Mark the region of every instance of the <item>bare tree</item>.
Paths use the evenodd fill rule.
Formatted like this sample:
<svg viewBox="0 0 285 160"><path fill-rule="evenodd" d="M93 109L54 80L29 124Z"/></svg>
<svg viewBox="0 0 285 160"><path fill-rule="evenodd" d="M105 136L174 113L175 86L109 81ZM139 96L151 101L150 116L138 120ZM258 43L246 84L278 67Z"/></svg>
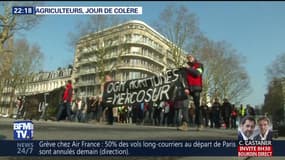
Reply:
<svg viewBox="0 0 285 160"><path fill-rule="evenodd" d="M249 78L245 69L243 66L245 62L245 58L236 53L237 51L224 41L222 42L216 42L208 40L207 38L202 36L197 39L193 45L195 50L194 49L194 53L199 60L203 62L204 66L203 77L203 87L202 98L206 100L208 95L213 98L218 97L223 98L227 98L232 101L239 102L249 94L251 90L249 82Z"/></svg>
<svg viewBox="0 0 285 160"><path fill-rule="evenodd" d="M266 74L269 81L269 82L274 79L277 78L281 78L285 77L285 69L284 71L285 65L285 52L283 53L278 55L272 63L267 67Z"/></svg>
<svg viewBox="0 0 285 160"><path fill-rule="evenodd" d="M164 10L160 16L160 20L156 26L157 30L161 32L170 40L169 45L171 58L174 62L175 67L179 67L184 64L184 59L179 56L183 55L185 50L191 51L204 65L203 78L203 87L202 98L205 100L208 96L215 97L228 98L232 100L238 101L244 98L250 92L249 79L245 70L243 67L244 59L237 55L236 50L232 49L232 47L225 42L215 42L208 39L200 30L198 24L198 20L195 15L189 11L186 7L169 6Z"/></svg>
<svg viewBox="0 0 285 160"><path fill-rule="evenodd" d="M69 40L68 42L68 46L73 50L74 47L75 49L76 44L82 36L92 33L95 33L103 30L110 27L118 24L122 22L123 20L123 19L113 15L93 15L86 21L88 22L83 22L81 21L76 24L76 26L77 32L72 32L68 33Z"/></svg>
<svg viewBox="0 0 285 160"><path fill-rule="evenodd" d="M285 86L285 70L284 72L285 64L285 51L277 56L276 57L267 67L266 70L266 74L268 81L268 86L267 93L265 96L264 104L263 108L263 112L266 112L273 116L273 121L278 122L283 121L284 123L284 117L285 107L284 109L285 103L285 98L284 100L285 95L284 90Z"/></svg>
<svg viewBox="0 0 285 160"><path fill-rule="evenodd" d="M214 71L215 65L217 65L216 61L213 60L214 57L218 57L216 55L218 51L217 52L217 48L214 47L214 42L211 41L206 37L202 35L201 36L196 38L195 41L192 46L193 46L193 52L192 52L196 57L198 60L202 62L204 66L203 75L203 89L201 95L202 100L206 102L211 92L210 91L216 88L214 81L215 83L213 74L217 71L215 69Z"/></svg>
<svg viewBox="0 0 285 160"><path fill-rule="evenodd" d="M9 79L8 79L10 83L8 87L12 88L11 89L10 96L10 102L9 115L13 114L12 113L13 107L13 101L15 98L15 91L17 90L23 94L25 93L27 85L30 79L29 78L33 71L34 72L35 72L39 70L42 63L43 55L40 50L40 47L37 45L30 45L28 44L26 39L20 39L15 42L14 49L11 51L13 52L12 56L11 67L9 71Z"/></svg>
<svg viewBox="0 0 285 160"><path fill-rule="evenodd" d="M284 90L283 92L284 85L282 85L282 81L285 82L285 78L281 79L277 78L275 78L269 83L267 92L265 95L264 105L262 108L263 113L266 113L272 116L273 123L274 122L284 122L284 113L285 111L283 107L285 103L284 98Z"/></svg>
<svg viewBox="0 0 285 160"><path fill-rule="evenodd" d="M28 15L22 16L24 15L18 15L12 14L12 6L29 6L38 5L42 3L36 2L2 2L0 8L0 54L3 54L5 42L10 38L17 32L23 30L29 30L36 26L39 23L43 16Z"/></svg>
<svg viewBox="0 0 285 160"><path fill-rule="evenodd" d="M170 40L168 44L170 48L170 57L168 57L174 61L175 68L176 67L181 67L184 63L185 62L181 55L184 55L183 49L189 49L190 44L194 41L194 37L198 35L200 33L196 16L187 9L186 7L182 6L179 7L175 6L167 6L163 11L160 16L157 24L155 25L157 30L162 33L166 38ZM168 65L170 64L165 64Z"/></svg>
<svg viewBox="0 0 285 160"><path fill-rule="evenodd" d="M26 16L12 14L12 6L30 6L42 4L41 2L1 2L0 5L0 83L0 97L2 97L3 88L5 85L4 86L4 81L11 78L9 73L11 72L10 69L12 68L13 54L12 48L13 46L13 36L17 33L24 31L29 30L36 26L39 23L43 16L25 15Z"/></svg>
<svg viewBox="0 0 285 160"><path fill-rule="evenodd" d="M242 65L244 64L244 58L239 55L235 54L235 50L229 50L231 49L226 47L225 50L223 60L220 64L220 68L219 72L220 76L219 75L217 76L219 81L218 80L219 92L221 93L220 97L222 98L226 98L236 102L239 102L247 96L251 91L249 77L245 69Z"/></svg>

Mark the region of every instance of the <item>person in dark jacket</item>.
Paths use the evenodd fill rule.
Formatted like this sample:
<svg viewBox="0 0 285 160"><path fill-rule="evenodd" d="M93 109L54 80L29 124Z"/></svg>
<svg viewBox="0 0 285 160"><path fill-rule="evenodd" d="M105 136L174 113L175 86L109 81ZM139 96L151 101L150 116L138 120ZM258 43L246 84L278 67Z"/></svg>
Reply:
<svg viewBox="0 0 285 160"><path fill-rule="evenodd" d="M201 108L202 112L202 115L203 119L202 117L205 127L208 127L209 117L209 108L207 104L205 103L207 102L202 102Z"/></svg>
<svg viewBox="0 0 285 160"><path fill-rule="evenodd" d="M231 128L232 128L236 129L237 127L236 122L238 114L238 111L234 104L232 105L231 114Z"/></svg>
<svg viewBox="0 0 285 160"><path fill-rule="evenodd" d="M113 110L113 106L107 104L103 102L103 106L106 107L107 107L107 115L108 123L106 124L110 125L113 125L114 119ZM110 82L114 80L112 79L111 75L107 75L109 74L105 75L105 81L101 86L101 91L103 96L101 97L105 97L103 94L105 89L107 86L106 87L107 82Z"/></svg>
<svg viewBox="0 0 285 160"><path fill-rule="evenodd" d="M228 100L229 99L224 99L224 101L222 105L222 116L224 121L226 125L227 130L228 129L230 125L230 119L232 106Z"/></svg>
<svg viewBox="0 0 285 160"><path fill-rule="evenodd" d="M96 109L97 109L95 105L96 104L96 100L95 97L91 96L87 99L87 113L88 117L87 121L90 121L95 119L96 117ZM98 97L97 100L98 102Z"/></svg>
<svg viewBox="0 0 285 160"><path fill-rule="evenodd" d="M259 134L254 137L254 140L272 140L273 136L273 133L269 126L270 126L270 122L269 118L268 118L264 116L265 117L260 117L257 122L258 122L259 132L260 130Z"/></svg>
<svg viewBox="0 0 285 160"><path fill-rule="evenodd" d="M215 98L215 100L213 104L212 103L211 112L211 128L213 127L213 123L215 128L220 128L220 121L221 109L221 105L218 98Z"/></svg>
<svg viewBox="0 0 285 160"><path fill-rule="evenodd" d="M200 94L202 91L202 77L203 69L203 64L199 62L198 61L192 54L188 54L187 57L188 63L187 61L186 72L186 76L185 74L188 84L188 88L185 89L185 91L187 95L191 95L193 98L194 103L195 107L195 122L197 126L197 131L201 130L202 126L202 118L200 106Z"/></svg>
<svg viewBox="0 0 285 160"><path fill-rule="evenodd" d="M63 112L66 111L67 117L70 122L71 118L71 107L73 91L72 85L72 81L70 80L68 80L64 91L62 97L62 104L60 106L59 110L57 114L56 119L58 121L63 117L61 116L65 113Z"/></svg>
<svg viewBox="0 0 285 160"><path fill-rule="evenodd" d="M253 107L251 105L247 104L246 107L246 115L249 115L254 117L255 115L255 111Z"/></svg>
<svg viewBox="0 0 285 160"><path fill-rule="evenodd" d="M174 93L175 91L174 102L174 107L176 112L174 114L176 125L180 125L181 126L177 126L177 130L184 131L188 131L189 121L189 101L188 97L189 95L188 86L188 82L186 78L186 68L182 69L184 70L180 70L179 80L175 82L175 86Z"/></svg>

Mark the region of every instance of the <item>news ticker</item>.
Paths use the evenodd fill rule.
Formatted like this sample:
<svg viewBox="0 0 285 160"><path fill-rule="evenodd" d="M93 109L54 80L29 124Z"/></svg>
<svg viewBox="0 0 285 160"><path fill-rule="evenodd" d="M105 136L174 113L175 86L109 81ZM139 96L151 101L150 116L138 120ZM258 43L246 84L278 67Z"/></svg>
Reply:
<svg viewBox="0 0 285 160"><path fill-rule="evenodd" d="M19 15L141 15L143 11L142 12L142 7L136 6L121 6L105 7L107 6L102 7L98 6L90 7L82 6L84 7L66 6L13 6L12 9L12 14Z"/></svg>
<svg viewBox="0 0 285 160"><path fill-rule="evenodd" d="M2 140L0 143L0 156L234 156L247 157L251 156L256 157L262 157L285 156L284 147L285 149L285 141L270 141L271 144L255 145L238 141L230 140L192 140L190 141L174 140L111 140Z"/></svg>

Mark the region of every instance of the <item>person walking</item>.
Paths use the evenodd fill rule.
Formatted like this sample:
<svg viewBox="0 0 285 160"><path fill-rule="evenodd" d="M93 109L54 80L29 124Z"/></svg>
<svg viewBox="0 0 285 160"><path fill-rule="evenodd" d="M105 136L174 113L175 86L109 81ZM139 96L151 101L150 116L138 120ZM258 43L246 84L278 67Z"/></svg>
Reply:
<svg viewBox="0 0 285 160"><path fill-rule="evenodd" d="M232 107L232 104L228 101L229 100L225 98L223 103L222 106L222 116L226 126L226 128L227 130L230 126L230 119Z"/></svg>
<svg viewBox="0 0 285 160"><path fill-rule="evenodd" d="M61 104L58 112L57 113L56 120L59 121L62 117L64 113L64 111L66 111L67 117L68 120L71 121L71 105L73 93L72 81L70 80L68 80L64 91L63 93L62 100L62 104Z"/></svg>
<svg viewBox="0 0 285 160"><path fill-rule="evenodd" d="M103 106L104 108L107 107L107 119L108 123L106 124L111 125L113 125L114 119L113 111L113 107L111 105L107 105L106 102L105 104L103 99ZM106 87L107 82L109 82L113 81L111 76L107 74L106 76L105 74L105 84L104 82L101 86L101 90L102 94L103 95L104 91L104 90L107 86ZM105 96L103 96L101 96L103 97Z"/></svg>
<svg viewBox="0 0 285 160"><path fill-rule="evenodd" d="M200 131L202 128L202 118L200 106L200 94L202 91L202 77L203 69L203 65L204 64L200 63L191 53L187 55L187 60L188 60L186 68L186 76L185 74L188 84L188 88L185 89L186 94L192 96L193 98L194 103L195 107L195 123L197 127L197 131Z"/></svg>

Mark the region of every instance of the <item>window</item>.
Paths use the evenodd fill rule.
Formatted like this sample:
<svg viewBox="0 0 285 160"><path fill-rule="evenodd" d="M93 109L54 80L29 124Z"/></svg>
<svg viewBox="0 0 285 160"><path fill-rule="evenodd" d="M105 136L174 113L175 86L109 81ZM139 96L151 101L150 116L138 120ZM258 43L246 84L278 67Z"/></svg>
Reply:
<svg viewBox="0 0 285 160"><path fill-rule="evenodd" d="M94 94L94 87L87 87L87 96L90 96Z"/></svg>
<svg viewBox="0 0 285 160"><path fill-rule="evenodd" d="M112 39L108 39L104 41L104 45L108 46L107 47L111 46L113 42Z"/></svg>
<svg viewBox="0 0 285 160"><path fill-rule="evenodd" d="M124 63L127 64L131 63L130 62L130 60L128 59L124 59Z"/></svg>
<svg viewBox="0 0 285 160"><path fill-rule="evenodd" d="M144 43L147 43L148 38L145 36L143 36L143 39L142 39Z"/></svg>
<svg viewBox="0 0 285 160"><path fill-rule="evenodd" d="M123 72L123 76L122 74L123 78L122 76L123 80L128 80L129 78L129 72Z"/></svg>
<svg viewBox="0 0 285 160"><path fill-rule="evenodd" d="M129 28L133 28L134 26L132 24L127 27Z"/></svg>
<svg viewBox="0 0 285 160"><path fill-rule="evenodd" d="M140 47L131 47L130 51L131 49L131 53L136 53L140 52Z"/></svg>
<svg viewBox="0 0 285 160"><path fill-rule="evenodd" d="M135 59L130 59L130 64L133 64L131 65L136 64L135 61Z"/></svg>
<svg viewBox="0 0 285 160"><path fill-rule="evenodd" d="M149 75L146 75L148 74L142 73L141 74L142 77L140 78L145 78Z"/></svg>
<svg viewBox="0 0 285 160"><path fill-rule="evenodd" d="M114 57L118 55L118 48L116 47L114 48L112 48L110 53L111 57Z"/></svg>
<svg viewBox="0 0 285 160"><path fill-rule="evenodd" d="M148 56L149 53L147 52L149 52L147 48L142 48L142 55L147 56Z"/></svg>
<svg viewBox="0 0 285 160"><path fill-rule="evenodd" d="M148 39L148 43L149 45L153 45L154 41L152 39Z"/></svg>
<svg viewBox="0 0 285 160"><path fill-rule="evenodd" d="M147 56L153 58L154 53L150 51L150 53L149 51Z"/></svg>
<svg viewBox="0 0 285 160"><path fill-rule="evenodd" d="M137 42L141 40L141 35L137 34L134 34L132 38L133 41Z"/></svg>
<svg viewBox="0 0 285 160"><path fill-rule="evenodd" d="M135 79L140 78L140 72L130 72L130 79Z"/></svg>
<svg viewBox="0 0 285 160"><path fill-rule="evenodd" d="M85 48L84 47L83 52L88 52L88 50L89 49Z"/></svg>
<svg viewBox="0 0 285 160"><path fill-rule="evenodd" d="M113 39L113 44L117 44L119 40L119 36L115 36Z"/></svg>
<svg viewBox="0 0 285 160"><path fill-rule="evenodd" d="M154 47L157 48L158 48L158 43L157 42L153 42Z"/></svg>
<svg viewBox="0 0 285 160"><path fill-rule="evenodd" d="M130 34L126 34L125 37L126 41L131 41L132 39L132 35Z"/></svg>

